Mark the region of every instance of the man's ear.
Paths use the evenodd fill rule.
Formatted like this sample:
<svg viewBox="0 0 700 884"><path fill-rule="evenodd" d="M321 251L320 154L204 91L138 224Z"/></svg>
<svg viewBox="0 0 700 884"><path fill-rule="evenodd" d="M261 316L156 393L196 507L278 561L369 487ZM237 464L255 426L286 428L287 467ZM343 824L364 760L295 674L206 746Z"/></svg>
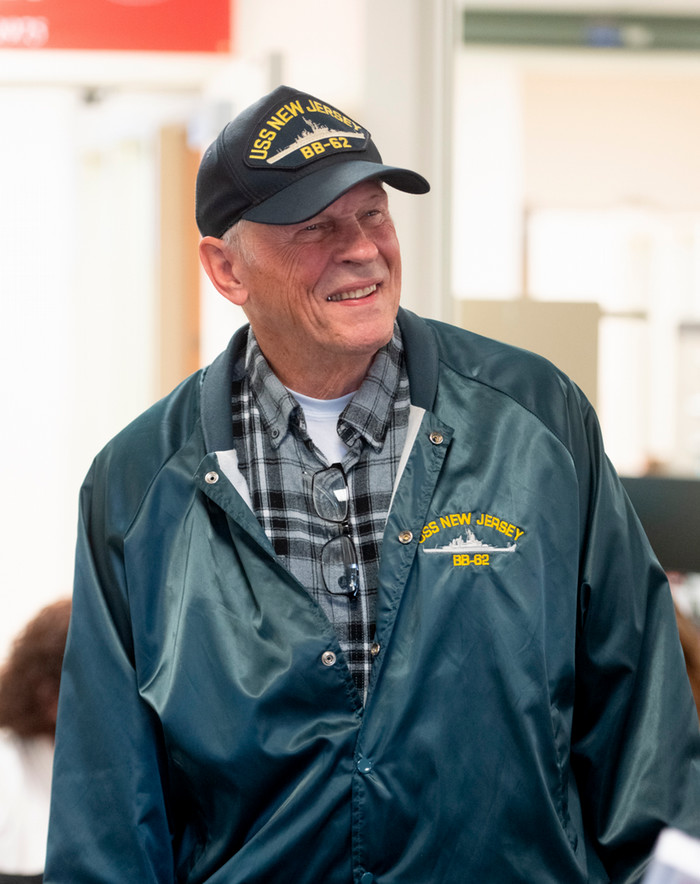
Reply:
<svg viewBox="0 0 700 884"><path fill-rule="evenodd" d="M200 241L199 250L200 260L205 271L215 287L223 296L236 305L242 306L247 298L247 291L239 279L235 268L230 258L223 240L210 236L206 236Z"/></svg>

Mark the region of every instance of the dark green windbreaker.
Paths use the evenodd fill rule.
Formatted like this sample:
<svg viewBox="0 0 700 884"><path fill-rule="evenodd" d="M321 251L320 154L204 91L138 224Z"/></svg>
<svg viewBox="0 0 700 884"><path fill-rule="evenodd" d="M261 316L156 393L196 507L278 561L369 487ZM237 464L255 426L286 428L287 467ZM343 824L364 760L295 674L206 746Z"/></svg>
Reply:
<svg viewBox="0 0 700 884"><path fill-rule="evenodd" d="M382 548L376 658L364 710L330 623L298 583L280 566L260 526L231 483L230 377L241 335L207 371L197 373L117 436L96 458L82 491L74 605L61 693L46 884L472 884L592 884L637 881L660 827L671 823L700 836L700 731L688 687L668 586L602 448L596 417L578 388L539 357L400 311L414 407L426 410L393 501Z"/></svg>

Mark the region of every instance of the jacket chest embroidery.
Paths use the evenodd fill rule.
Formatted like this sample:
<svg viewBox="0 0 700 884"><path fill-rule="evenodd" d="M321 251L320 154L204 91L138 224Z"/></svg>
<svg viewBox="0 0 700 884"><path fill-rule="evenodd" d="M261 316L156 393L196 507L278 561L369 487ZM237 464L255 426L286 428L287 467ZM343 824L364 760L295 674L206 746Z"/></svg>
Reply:
<svg viewBox="0 0 700 884"><path fill-rule="evenodd" d="M519 538L526 532L513 522L494 514L475 511L442 515L424 526L419 543L423 544L429 539L443 533L442 542L423 546L423 553L450 556L453 567L484 567L492 564L491 557L495 555L510 554L517 550Z"/></svg>

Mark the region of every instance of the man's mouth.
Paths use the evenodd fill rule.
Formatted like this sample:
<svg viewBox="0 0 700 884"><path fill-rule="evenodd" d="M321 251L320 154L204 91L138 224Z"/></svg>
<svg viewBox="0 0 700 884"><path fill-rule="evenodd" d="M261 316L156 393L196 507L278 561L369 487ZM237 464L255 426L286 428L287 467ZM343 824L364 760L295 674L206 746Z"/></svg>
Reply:
<svg viewBox="0 0 700 884"><path fill-rule="evenodd" d="M328 296L327 301L335 302L349 300L355 300L363 298L373 293L377 288L376 283L362 288L356 289L345 292L338 293Z"/></svg>

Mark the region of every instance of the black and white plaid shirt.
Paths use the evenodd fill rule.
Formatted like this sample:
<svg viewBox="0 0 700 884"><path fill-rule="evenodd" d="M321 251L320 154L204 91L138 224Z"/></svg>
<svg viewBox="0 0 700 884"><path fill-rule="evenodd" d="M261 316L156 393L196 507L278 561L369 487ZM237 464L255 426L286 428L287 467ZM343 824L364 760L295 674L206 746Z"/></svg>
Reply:
<svg viewBox="0 0 700 884"><path fill-rule="evenodd" d="M361 696L366 692L372 660L370 650L374 633L380 547L400 457L406 437L410 407L409 388L400 333L396 324L392 340L378 352L362 385L338 418L337 431L349 449L342 461L350 492L348 524L358 553L360 591L356 599L326 591L321 570L321 548L339 532L338 527L316 516L311 497L312 476L330 465L307 433L303 409L272 372L253 335L249 330L245 373L241 381L234 381L232 393L232 418L238 465L249 487L253 509L284 565L321 606L333 624Z"/></svg>

